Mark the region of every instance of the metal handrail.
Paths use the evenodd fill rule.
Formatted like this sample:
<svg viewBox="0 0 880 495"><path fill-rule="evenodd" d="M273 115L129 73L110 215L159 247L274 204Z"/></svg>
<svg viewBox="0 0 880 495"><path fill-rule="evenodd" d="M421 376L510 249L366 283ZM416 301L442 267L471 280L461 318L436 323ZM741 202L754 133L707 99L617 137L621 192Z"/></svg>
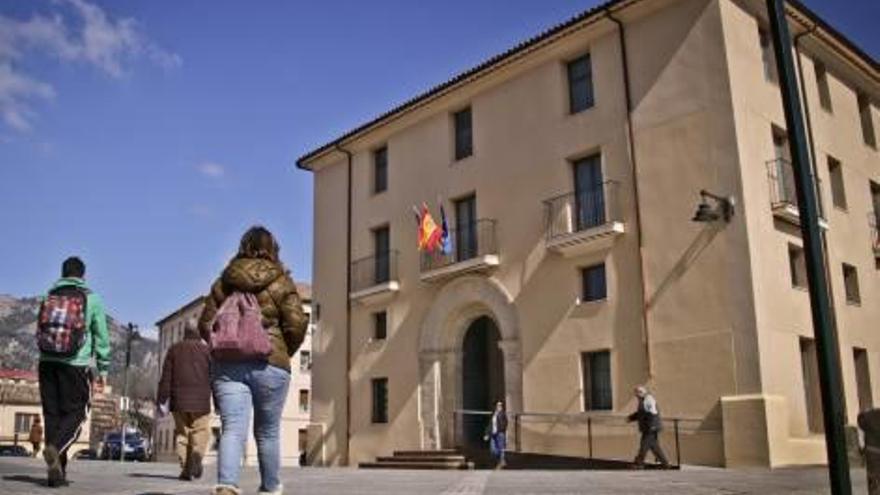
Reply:
<svg viewBox="0 0 880 495"><path fill-rule="evenodd" d="M390 250L384 253L379 253L358 259L352 262L350 266L352 283L352 291L354 292L385 283L397 280L397 268L398 252L395 250Z"/></svg>
<svg viewBox="0 0 880 495"><path fill-rule="evenodd" d="M621 221L617 190L620 183L614 180L606 180L593 188L561 194L542 201L546 214L546 235L548 240L594 228L612 222Z"/></svg>
<svg viewBox="0 0 880 495"><path fill-rule="evenodd" d="M794 173L792 164L788 159L782 158L775 158L764 161L771 187L770 192L770 198L771 206L788 205L795 207L799 205L794 180ZM821 186L822 182L818 175L812 172L811 173L814 183L814 193L820 218L825 219L825 215L823 197L821 193Z"/></svg>
<svg viewBox="0 0 880 495"><path fill-rule="evenodd" d="M434 270L482 256L498 254L498 250L496 234L496 219L479 219L456 228L449 229L449 233L451 248L450 252L444 252L442 248L431 252L423 252L421 258L421 272Z"/></svg>

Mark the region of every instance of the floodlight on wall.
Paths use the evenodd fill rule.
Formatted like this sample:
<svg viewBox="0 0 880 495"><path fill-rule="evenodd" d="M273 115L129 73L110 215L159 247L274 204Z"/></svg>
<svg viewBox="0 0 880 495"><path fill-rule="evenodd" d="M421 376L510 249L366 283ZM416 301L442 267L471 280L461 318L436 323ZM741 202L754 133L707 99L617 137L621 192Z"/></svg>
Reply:
<svg viewBox="0 0 880 495"><path fill-rule="evenodd" d="M733 197L724 197L713 194L705 190L700 191L701 200L696 212L691 221L705 223L711 223L719 220L723 220L728 223L734 214L734 206L735 202ZM710 205L708 200L713 200L714 206Z"/></svg>

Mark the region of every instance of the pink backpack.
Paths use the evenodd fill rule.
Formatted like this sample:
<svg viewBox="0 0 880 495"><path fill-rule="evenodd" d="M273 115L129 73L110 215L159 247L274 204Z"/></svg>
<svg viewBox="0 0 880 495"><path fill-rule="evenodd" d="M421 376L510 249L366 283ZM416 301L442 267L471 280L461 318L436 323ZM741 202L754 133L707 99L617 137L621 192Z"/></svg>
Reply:
<svg viewBox="0 0 880 495"><path fill-rule="evenodd" d="M271 346L267 334L262 325L262 317L261 310L255 295L248 293L234 292L226 298L220 307L213 323L211 341L212 354L215 359L223 361L233 361L266 360L271 352Z"/></svg>

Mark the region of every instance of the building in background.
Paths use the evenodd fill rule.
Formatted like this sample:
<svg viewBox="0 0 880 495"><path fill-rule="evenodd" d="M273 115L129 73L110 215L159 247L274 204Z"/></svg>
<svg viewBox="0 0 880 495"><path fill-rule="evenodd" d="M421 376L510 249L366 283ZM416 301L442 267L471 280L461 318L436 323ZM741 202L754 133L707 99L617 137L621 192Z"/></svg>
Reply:
<svg viewBox="0 0 880 495"><path fill-rule="evenodd" d="M460 410L489 410L493 400L504 399L519 423L511 425L511 446L530 452L586 456L590 430L595 456L630 459L637 432L623 425L604 427L601 419L634 410L633 386L648 383L667 418L684 417L681 449L683 462L732 466L825 463L816 361L794 184L765 2L757 0L615 0L583 13L438 86L298 159L298 166L314 173L314 288L316 313L311 452L319 462L333 465L363 462L401 450L446 448L481 443L482 429ZM880 154L878 148L880 81L879 63L797 2L787 2L788 20L796 37L813 163L827 241L828 271L838 334L848 424L880 397L880 251L876 229L880 215ZM417 250L413 205L427 203L439 225L439 200L448 216L451 243L445 251L426 256ZM692 222L703 189L736 199L731 221Z"/></svg>
<svg viewBox="0 0 880 495"><path fill-rule="evenodd" d="M305 450L311 403L311 353L312 327L310 323L301 347L291 360L291 381L281 421L281 465L290 466L299 465L300 452ZM198 318L201 314L204 304L204 297L200 296L161 320L157 322L159 343L160 368L155 376L158 381L167 351L171 346L183 338L185 321L190 318ZM174 422L172 416L156 417L153 444L156 460L164 462L177 462L174 447ZM212 414L211 424L212 438L209 443L209 453L206 458L207 463L216 462L216 457L220 432L220 420L216 414ZM308 284L296 283L304 312L311 318L311 288ZM250 427L244 462L249 465L257 465L256 445Z"/></svg>
<svg viewBox="0 0 880 495"><path fill-rule="evenodd" d="M23 445L29 452L32 448L29 439L30 428L35 418L42 417L42 409L37 372L9 369L0 369L0 443ZM91 424L91 418L87 418L82 430L82 434L69 450L70 456L75 455L78 451L89 448Z"/></svg>

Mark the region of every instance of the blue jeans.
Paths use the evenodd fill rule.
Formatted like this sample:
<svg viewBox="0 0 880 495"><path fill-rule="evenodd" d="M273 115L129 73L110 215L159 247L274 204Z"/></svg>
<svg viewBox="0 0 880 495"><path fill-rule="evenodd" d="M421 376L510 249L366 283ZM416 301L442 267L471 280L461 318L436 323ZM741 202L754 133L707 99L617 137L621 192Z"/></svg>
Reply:
<svg viewBox="0 0 880 495"><path fill-rule="evenodd" d="M222 427L219 449L218 470L218 484L238 486L248 426L252 408L254 412L253 430L257 448L262 491L275 491L280 485L280 421L290 381L290 373L286 370L260 362L214 362L213 389L215 405L219 411Z"/></svg>
<svg viewBox="0 0 880 495"><path fill-rule="evenodd" d="M498 433L490 435L490 449L493 456L499 461L505 461L506 439L506 434L503 432L498 432Z"/></svg>

